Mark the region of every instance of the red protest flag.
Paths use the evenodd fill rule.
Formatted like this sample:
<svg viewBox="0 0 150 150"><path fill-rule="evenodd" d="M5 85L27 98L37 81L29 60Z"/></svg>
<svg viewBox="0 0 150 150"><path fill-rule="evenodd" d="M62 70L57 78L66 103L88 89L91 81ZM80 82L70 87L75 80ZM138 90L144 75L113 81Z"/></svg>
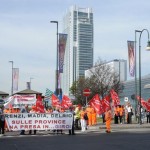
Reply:
<svg viewBox="0 0 150 150"><path fill-rule="evenodd" d="M54 107L60 107L60 102L58 97L54 94L52 94L51 99L53 108Z"/></svg>
<svg viewBox="0 0 150 150"><path fill-rule="evenodd" d="M41 95L39 95L37 96L36 107L36 111L42 113L44 113L45 112L44 107L42 100L42 99Z"/></svg>
<svg viewBox="0 0 150 150"><path fill-rule="evenodd" d="M61 106L66 109L68 109L71 105L72 107L72 103L71 100L68 96L64 95L63 96Z"/></svg>
<svg viewBox="0 0 150 150"><path fill-rule="evenodd" d="M97 94L89 101L89 105L94 108L97 114L102 114L104 112L100 98L98 94Z"/></svg>
<svg viewBox="0 0 150 150"><path fill-rule="evenodd" d="M108 95L106 96L102 99L102 106L105 113L106 111L106 110L110 109L109 110L111 109L110 104L110 96ZM107 108L108 108L109 109L107 109Z"/></svg>
<svg viewBox="0 0 150 150"><path fill-rule="evenodd" d="M119 105L120 105L120 100L117 93L112 89L110 92L112 100L114 104L114 106Z"/></svg>
<svg viewBox="0 0 150 150"><path fill-rule="evenodd" d="M149 103L150 103L150 98L146 101Z"/></svg>
<svg viewBox="0 0 150 150"><path fill-rule="evenodd" d="M147 102L149 101L145 101L142 97L141 99L141 106L143 107L148 111L150 111L150 103ZM137 99L140 103L140 96L137 96Z"/></svg>

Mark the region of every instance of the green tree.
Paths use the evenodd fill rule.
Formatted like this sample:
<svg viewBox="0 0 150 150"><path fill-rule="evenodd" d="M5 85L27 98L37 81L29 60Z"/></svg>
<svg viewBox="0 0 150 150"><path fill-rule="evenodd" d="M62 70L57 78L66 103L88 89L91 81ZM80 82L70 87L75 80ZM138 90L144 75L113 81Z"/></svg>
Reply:
<svg viewBox="0 0 150 150"><path fill-rule="evenodd" d="M106 95L110 94L110 90L113 89L118 93L122 91L122 85L119 78L119 74L115 72L114 73L114 68L113 68L104 61L103 61L99 58L95 65L92 69L88 70L87 76L85 77L80 77L77 81L73 83L72 88L71 86L70 91L76 98L76 99L75 103L79 103L83 105L85 104L86 100L86 99L83 95L83 91L85 88L89 88L91 91L91 93L89 97L88 98L88 102L94 95L99 94L101 97L102 98Z"/></svg>

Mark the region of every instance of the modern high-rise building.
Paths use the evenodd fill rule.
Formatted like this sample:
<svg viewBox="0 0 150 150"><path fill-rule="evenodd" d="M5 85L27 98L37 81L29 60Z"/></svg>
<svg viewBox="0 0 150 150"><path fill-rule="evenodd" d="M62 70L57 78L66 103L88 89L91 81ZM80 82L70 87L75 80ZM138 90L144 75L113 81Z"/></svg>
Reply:
<svg viewBox="0 0 150 150"><path fill-rule="evenodd" d="M69 10L65 15L63 21L63 33L68 34L66 48L65 52L64 61L63 72L61 81L61 86L64 94L70 95L69 90L69 89L74 81L78 80L79 77L84 76L84 71L93 66L93 13L91 8L80 8L76 6L72 6Z"/></svg>

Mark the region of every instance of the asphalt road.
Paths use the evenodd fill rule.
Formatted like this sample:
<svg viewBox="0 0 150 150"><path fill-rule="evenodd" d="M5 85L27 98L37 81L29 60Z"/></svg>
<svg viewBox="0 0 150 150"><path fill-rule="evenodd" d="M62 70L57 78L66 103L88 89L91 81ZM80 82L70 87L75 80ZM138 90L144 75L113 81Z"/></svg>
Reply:
<svg viewBox="0 0 150 150"><path fill-rule="evenodd" d="M9 137L9 136L4 137L0 137L0 150L149 150L150 146L150 130L148 129L126 129L124 130L113 130L112 133L108 134L103 131L91 131L87 133L76 132L76 135L68 135L67 133L63 135L54 135L50 134L31 136L27 135L23 136L13 136Z"/></svg>

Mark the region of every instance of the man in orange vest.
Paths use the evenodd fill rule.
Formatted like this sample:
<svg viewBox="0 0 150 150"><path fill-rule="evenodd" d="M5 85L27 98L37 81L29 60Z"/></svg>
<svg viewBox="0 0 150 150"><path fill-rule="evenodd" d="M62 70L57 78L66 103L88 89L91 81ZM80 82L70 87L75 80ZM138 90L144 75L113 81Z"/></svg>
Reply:
<svg viewBox="0 0 150 150"><path fill-rule="evenodd" d="M88 125L91 126L92 124L92 109L90 105L88 105L88 108L87 106L86 110L88 117Z"/></svg>
<svg viewBox="0 0 150 150"><path fill-rule="evenodd" d="M107 133L111 133L111 124L112 114L110 108L107 108L105 114L106 127L106 131Z"/></svg>

